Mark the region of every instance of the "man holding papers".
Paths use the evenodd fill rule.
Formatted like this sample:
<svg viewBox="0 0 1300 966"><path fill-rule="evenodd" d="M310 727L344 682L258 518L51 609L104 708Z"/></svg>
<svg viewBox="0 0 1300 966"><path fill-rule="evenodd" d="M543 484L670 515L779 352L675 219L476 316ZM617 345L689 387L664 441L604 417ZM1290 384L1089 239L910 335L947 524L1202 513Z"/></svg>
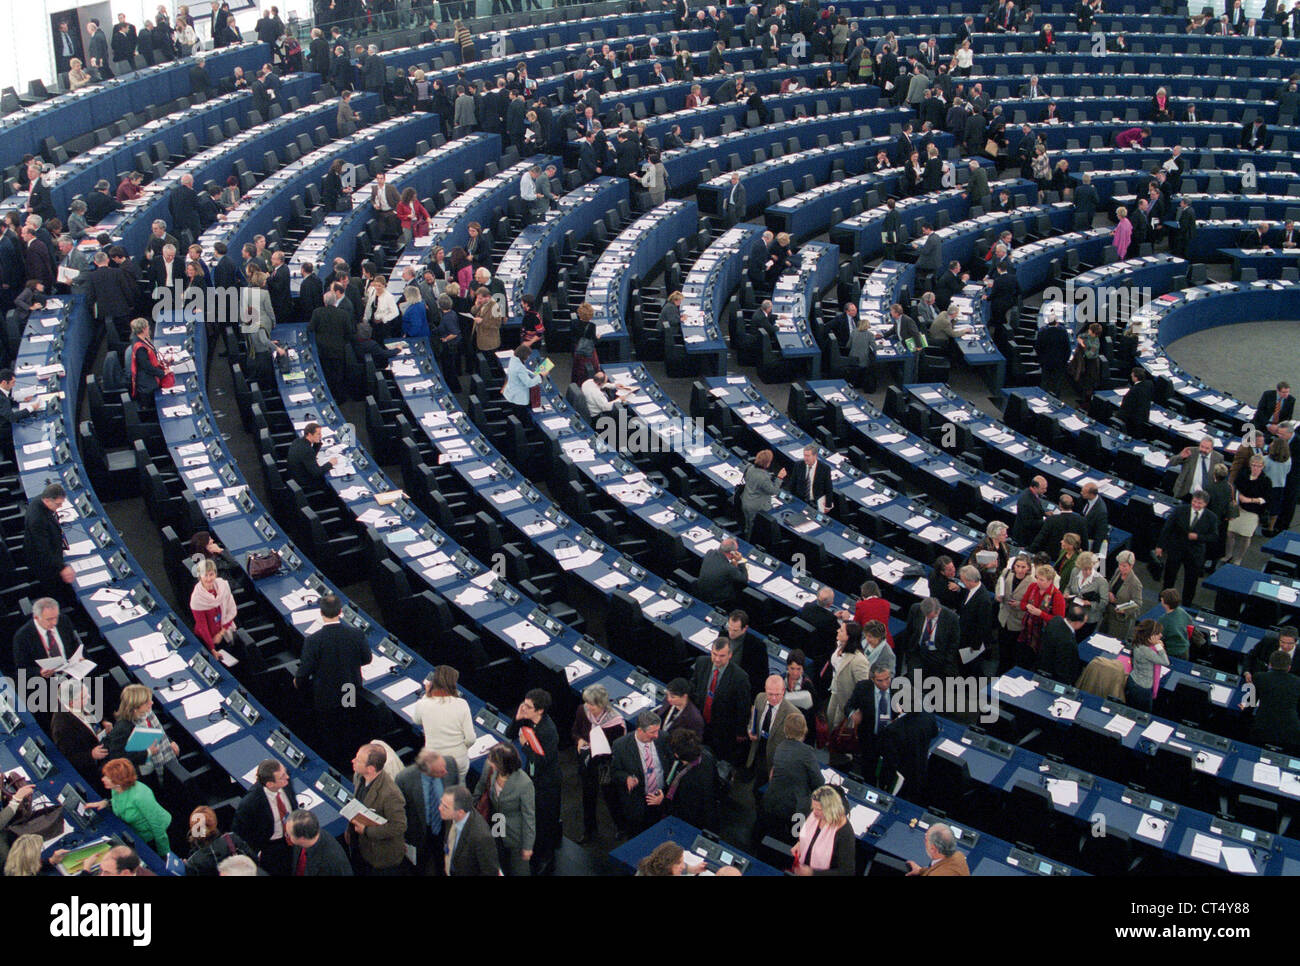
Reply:
<svg viewBox="0 0 1300 966"><path fill-rule="evenodd" d="M354 866L359 875L384 876L401 875L406 846L405 839L406 823L405 800L394 780L384 769L388 755L379 745L367 744L360 747L352 761L355 801L341 812L351 820L345 837L352 850Z"/></svg>
<svg viewBox="0 0 1300 966"><path fill-rule="evenodd" d="M804 447L802 463L796 464L785 480L785 487L793 493L821 512L828 512L833 503L830 467L818 459L817 446L808 445Z"/></svg>
<svg viewBox="0 0 1300 966"><path fill-rule="evenodd" d="M32 607L32 620L23 624L15 635L13 642L14 665L16 670L25 670L29 676L51 677L62 667L67 665L74 654L80 651L81 644L69 619L61 613L58 602L47 596L35 601Z"/></svg>
<svg viewBox="0 0 1300 966"><path fill-rule="evenodd" d="M294 682L296 688L305 688L310 681L312 692L312 707L326 746L319 749L336 765L346 758L348 748L356 745L355 737L363 724L360 705L361 667L370 663L373 655L359 630L340 621L341 601L335 594L327 594L319 600L322 628L307 638Z"/></svg>

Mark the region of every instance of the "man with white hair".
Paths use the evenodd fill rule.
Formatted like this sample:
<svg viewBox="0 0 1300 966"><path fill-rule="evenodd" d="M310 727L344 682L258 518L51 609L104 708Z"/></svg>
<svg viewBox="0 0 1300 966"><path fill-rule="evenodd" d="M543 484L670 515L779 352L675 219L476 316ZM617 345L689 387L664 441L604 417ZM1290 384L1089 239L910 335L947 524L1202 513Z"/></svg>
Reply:
<svg viewBox="0 0 1300 966"><path fill-rule="evenodd" d="M702 559L695 587L696 596L708 603L719 606L730 605L737 600L742 589L748 585L748 573L743 555L739 552L737 541L729 536L723 540L718 547L707 552Z"/></svg>
<svg viewBox="0 0 1300 966"><path fill-rule="evenodd" d="M759 693L754 701L748 729L750 747L746 767L756 770L755 780L758 785L766 784L775 763L775 754L784 738L784 724L788 715L799 712L786 698L786 681L781 675L771 675L766 678L763 692Z"/></svg>
<svg viewBox="0 0 1300 966"><path fill-rule="evenodd" d="M151 229L151 235L146 244L145 257L149 262L160 256L164 245L171 244L175 249L179 244L177 239L167 231L167 226L165 220L157 219L152 222Z"/></svg>
<svg viewBox="0 0 1300 966"><path fill-rule="evenodd" d="M941 822L936 822L927 829L925 836L925 850L931 861L929 867L923 867L908 859L909 876L969 876L970 872L964 854L958 850L955 836L950 826Z"/></svg>
<svg viewBox="0 0 1300 966"><path fill-rule="evenodd" d="M173 225L178 233L188 231L192 240L197 239L202 231L198 196L194 188L193 176L188 173L181 175L179 183L170 190L168 201L169 209Z"/></svg>

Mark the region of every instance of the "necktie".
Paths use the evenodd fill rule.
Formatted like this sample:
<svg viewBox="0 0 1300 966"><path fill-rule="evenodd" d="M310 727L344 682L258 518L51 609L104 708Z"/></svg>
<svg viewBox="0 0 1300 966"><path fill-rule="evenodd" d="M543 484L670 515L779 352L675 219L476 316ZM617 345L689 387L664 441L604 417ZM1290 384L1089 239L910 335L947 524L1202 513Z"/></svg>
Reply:
<svg viewBox="0 0 1300 966"><path fill-rule="evenodd" d="M927 620L925 629L924 640L925 646L930 650L934 650L934 639L935 623L933 617Z"/></svg>
<svg viewBox="0 0 1300 966"><path fill-rule="evenodd" d="M1200 462L1200 482L1201 486L1204 486L1209 477L1208 462L1208 457L1203 455Z"/></svg>
<svg viewBox="0 0 1300 966"><path fill-rule="evenodd" d="M765 712L760 729L760 738L765 739L769 737L774 708L769 702Z"/></svg>
<svg viewBox="0 0 1300 966"><path fill-rule="evenodd" d="M1199 518L1200 512L1199 510L1193 510L1190 517L1189 530L1194 529Z"/></svg>
<svg viewBox="0 0 1300 966"><path fill-rule="evenodd" d="M1280 396L1277 399L1270 423L1276 423L1279 418L1282 405L1282 400ZM1290 233L1288 232L1286 241L1290 241Z"/></svg>
<svg viewBox="0 0 1300 966"><path fill-rule="evenodd" d="M278 815L280 829L283 829L289 812L285 799L285 795L283 791L276 792L276 808Z"/></svg>
<svg viewBox="0 0 1300 966"><path fill-rule="evenodd" d="M659 775L655 767L651 745L648 741L641 744L646 786L646 794L652 794L659 790L660 782Z"/></svg>
<svg viewBox="0 0 1300 966"><path fill-rule="evenodd" d="M815 473L814 468L809 468L807 472L807 497L810 504L814 498L813 490L814 486Z"/></svg>
<svg viewBox="0 0 1300 966"><path fill-rule="evenodd" d="M713 671L702 711L703 717L706 724L711 723L711 717L713 701L716 688L720 672L716 666Z"/></svg>
<svg viewBox="0 0 1300 966"><path fill-rule="evenodd" d="M52 631L42 630L41 634L48 657L54 658L63 656Z"/></svg>
<svg viewBox="0 0 1300 966"><path fill-rule="evenodd" d="M890 712L887 692L877 688L877 712L875 733L880 734L888 724L890 720Z"/></svg>
<svg viewBox="0 0 1300 966"><path fill-rule="evenodd" d="M306 848L301 848L296 865L295 876L305 876L306 872L307 856Z"/></svg>
<svg viewBox="0 0 1300 966"><path fill-rule="evenodd" d="M449 830L448 839L445 851L445 872L449 877L452 873L452 861L458 839L458 828L454 823Z"/></svg>

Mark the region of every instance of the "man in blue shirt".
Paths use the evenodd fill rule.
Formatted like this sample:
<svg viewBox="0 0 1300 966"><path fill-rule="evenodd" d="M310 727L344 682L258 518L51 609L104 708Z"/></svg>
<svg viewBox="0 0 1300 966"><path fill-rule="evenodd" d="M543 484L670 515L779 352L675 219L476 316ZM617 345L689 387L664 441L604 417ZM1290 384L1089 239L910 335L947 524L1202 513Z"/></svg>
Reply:
<svg viewBox="0 0 1300 966"><path fill-rule="evenodd" d="M445 791L461 781L456 763L429 749L423 749L417 754L415 763L400 771L395 780L405 799L407 822L406 840L408 861L412 856L417 873L423 875L444 875L444 822L440 812L440 803Z"/></svg>

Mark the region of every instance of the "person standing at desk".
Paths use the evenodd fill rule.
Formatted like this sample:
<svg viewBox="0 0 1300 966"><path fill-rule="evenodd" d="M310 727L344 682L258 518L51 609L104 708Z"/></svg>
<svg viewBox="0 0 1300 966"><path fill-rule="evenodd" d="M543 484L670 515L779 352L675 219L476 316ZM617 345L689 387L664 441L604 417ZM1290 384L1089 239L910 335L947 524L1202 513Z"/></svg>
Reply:
<svg viewBox="0 0 1300 966"><path fill-rule="evenodd" d="M811 794L811 814L804 823L797 842L791 851L794 858L793 874L800 876L827 875L852 876L856 870L856 839L848 818L844 800L841 793L832 785L823 785Z"/></svg>
<svg viewBox="0 0 1300 966"><path fill-rule="evenodd" d="M1021 633L1018 642L1016 663L1031 668L1037 665L1044 628L1053 617L1064 617L1067 604L1062 593L1055 585L1057 575L1053 567L1043 563L1034 569L1034 581L1027 589L1019 605L1025 614Z"/></svg>
<svg viewBox="0 0 1300 966"><path fill-rule="evenodd" d="M1051 555L1058 555L1062 549L1061 543L1066 534L1082 535L1087 529L1085 520L1074 509L1074 498L1069 494L1063 493L1059 496L1057 511L1046 518L1029 548L1032 552L1044 551Z"/></svg>
<svg viewBox="0 0 1300 966"><path fill-rule="evenodd" d="M1129 435L1138 440L1144 440L1149 432L1150 422L1150 409L1154 394L1154 382L1145 378L1145 371L1140 367L1134 367L1130 373L1130 386L1124 395L1119 408L1119 414Z"/></svg>
<svg viewBox="0 0 1300 966"><path fill-rule="evenodd" d="M747 540L751 537L754 517L772 507L772 498L780 491L781 482L788 476L784 467L774 474L770 470L774 455L771 449L764 449L755 455L753 464L745 469L741 502ZM4 383L0 380L0 390Z"/></svg>
<svg viewBox="0 0 1300 966"><path fill-rule="evenodd" d="M162 727L153 709L152 692L145 685L131 684L122 690L113 726L102 739L108 758L126 757L135 767L139 775L147 780L156 789L161 787L166 766L179 755L179 746L165 737L158 739L144 751L126 751L129 740L136 728L146 728L161 731Z"/></svg>
<svg viewBox="0 0 1300 966"><path fill-rule="evenodd" d="M1288 754L1300 754L1300 715L1296 712L1300 704L1300 680L1292 671L1292 657L1278 649L1268 657L1268 671L1258 676L1254 682L1256 701L1249 737L1253 743L1279 746Z"/></svg>
<svg viewBox="0 0 1300 966"><path fill-rule="evenodd" d="M203 558L195 568L197 581L190 598L190 607L195 623L195 631L210 652L219 656L235 640L237 607L228 582L218 575L218 567L214 560Z"/></svg>
<svg viewBox="0 0 1300 966"><path fill-rule="evenodd" d="M666 685L666 702L656 710L662 722L661 734L669 736L678 728L686 728L702 735L704 730L704 724L702 716L691 700L690 694L691 684L686 678L675 678Z"/></svg>
<svg viewBox="0 0 1300 966"><path fill-rule="evenodd" d="M66 500L66 492L60 483L50 483L37 498L28 503L24 520L24 554L27 565L44 594L72 607L75 602L75 595L70 588L76 572L64 562L65 543L57 513Z"/></svg>
<svg viewBox="0 0 1300 966"><path fill-rule="evenodd" d="M1011 539L1018 546L1027 547L1035 541L1044 524L1045 514L1042 498L1047 490L1047 480L1041 476L1034 476L1030 482L1029 486L1018 495L1016 507L1016 514L1011 533Z"/></svg>
<svg viewBox="0 0 1300 966"><path fill-rule="evenodd" d="M705 726L703 738L719 762L725 761L737 767L748 748L747 727L752 691L747 675L732 659L733 653L730 639L721 635L713 644L710 655L697 659L692 676L692 701L701 711Z"/></svg>
<svg viewBox="0 0 1300 966"><path fill-rule="evenodd" d="M424 694L413 706L413 716L424 734L424 748L450 759L455 765L458 776L467 779L470 763L468 752L476 740L472 714L468 703L458 691L458 670L448 665L438 665L424 680Z"/></svg>
<svg viewBox="0 0 1300 966"><path fill-rule="evenodd" d="M1243 681L1250 684L1254 677L1265 674L1269 669L1272 655L1279 652L1285 656L1288 670L1293 674L1300 674L1300 661L1295 660L1297 642L1300 638L1300 630L1293 626L1288 625L1278 628L1276 634L1264 637L1252 650L1249 670L1243 674Z"/></svg>
<svg viewBox="0 0 1300 966"><path fill-rule="evenodd" d="M286 456L287 469L290 477L306 491L318 491L329 470L337 465L338 457L331 457L323 463L319 462L318 455L322 445L322 430L319 424L311 422L305 426L302 434L291 443Z"/></svg>
<svg viewBox="0 0 1300 966"><path fill-rule="evenodd" d="M617 739L612 746L612 771L613 785L618 795L627 831L631 834L638 834L657 822L664 814L667 770L670 764L666 738L661 737L661 719L656 712L644 711L638 716L635 730Z"/></svg>
<svg viewBox="0 0 1300 966"><path fill-rule="evenodd" d="M1280 380L1274 389L1267 390L1262 394L1251 422L1259 434L1276 434L1280 424L1291 420L1294 413L1295 400L1288 382Z"/></svg>
<svg viewBox="0 0 1300 966"><path fill-rule="evenodd" d="M326 748L332 754L328 761L332 764L345 761L348 747L353 747L364 723L360 707L362 682L361 668L371 662L372 654L361 631L340 621L342 605L338 596L328 592L319 601L321 629L307 637L293 685L301 690L311 683L312 705Z"/></svg>
<svg viewBox="0 0 1300 966"><path fill-rule="evenodd" d="M755 788L767 784L774 764L774 756L784 739L784 722L789 715L802 717L792 703L785 699L785 679L779 675L769 675L764 682L764 691L756 695L751 712L748 735L750 742L750 748L746 763L746 767L754 770Z"/></svg>
<svg viewBox="0 0 1300 966"><path fill-rule="evenodd" d="M748 573L743 555L739 552L737 540L729 537L722 540L719 546L706 552L701 560L700 568L694 588L696 596L707 603L720 607L732 606L738 599L742 590L748 585Z"/></svg>
<svg viewBox="0 0 1300 966"><path fill-rule="evenodd" d="M483 817L475 808L475 798L465 785L454 785L444 793L438 810L447 830L443 861L446 875L453 877L464 876L500 876L501 869L491 830Z"/></svg>
<svg viewBox="0 0 1300 966"><path fill-rule="evenodd" d="M817 446L810 444L803 447L803 459L785 479L785 488L807 502L811 508L827 513L834 505L830 466L819 460Z"/></svg>
<svg viewBox="0 0 1300 966"><path fill-rule="evenodd" d="M59 709L52 717L49 733L58 749L82 777L88 780L99 772L100 764L107 756L107 750L100 742L101 729L107 731L111 726L111 722L99 719L92 704L89 689L79 681L66 677L58 685Z"/></svg>
<svg viewBox="0 0 1300 966"><path fill-rule="evenodd" d="M1084 520L1084 530L1079 533L1084 539L1084 547L1101 555L1103 546L1108 542L1109 531L1108 508L1104 500L1100 498L1098 485L1089 479L1081 485L1079 516Z"/></svg>
<svg viewBox="0 0 1300 966"><path fill-rule="evenodd" d="M169 855L170 848L167 830L172 816L157 802L152 789L138 780L135 766L127 758L115 758L105 763L102 779L104 788L110 792L112 812L126 823L164 859ZM110 806L110 801L86 802L88 808L100 810Z"/></svg>
<svg viewBox="0 0 1300 966"><path fill-rule="evenodd" d="M905 657L908 669L920 668L925 676L945 678L955 675L960 665L959 653L960 627L956 614L944 608L935 597L927 597L910 607L906 627L897 640L901 653Z"/></svg>
<svg viewBox="0 0 1300 966"><path fill-rule="evenodd" d="M1149 712L1152 708L1157 671L1157 667L1169 667L1170 661L1164 646L1162 631L1158 623L1152 620L1142 620L1137 626L1132 647L1132 668L1125 686L1126 703L1135 708Z"/></svg>
<svg viewBox="0 0 1300 966"><path fill-rule="evenodd" d="M253 786L243 797L236 809L231 828L234 833L248 843L255 852L259 863L270 875L281 876L290 875L290 847L286 834L287 820L296 807L295 795L288 769L278 759L268 758L258 764Z"/></svg>
<svg viewBox="0 0 1300 966"><path fill-rule="evenodd" d="M1175 588L1167 588L1160 593L1159 598L1164 613L1157 619L1167 651L1171 656L1185 659L1189 657L1190 645L1188 627L1193 623L1189 614L1182 607L1182 597Z"/></svg>
<svg viewBox="0 0 1300 966"><path fill-rule="evenodd" d="M531 390L541 385L544 377L528 367L527 362L534 350L530 344L522 344L516 348L507 365L505 384L502 390L503 397L514 409L516 414L526 426L530 420L532 411L531 398Z"/></svg>
<svg viewBox="0 0 1300 966"><path fill-rule="evenodd" d="M1189 494L1203 489L1213 481L1213 468L1224 461L1222 455L1215 451L1213 438L1207 436L1201 439L1196 450L1186 447L1176 456L1170 459L1169 465L1182 467L1173 487L1173 495L1180 499L1189 499Z"/></svg>
<svg viewBox="0 0 1300 966"><path fill-rule="evenodd" d="M914 862L908 860L909 871L907 876L971 876L964 854L958 850L955 837L950 826L945 823L935 823L925 832L925 850L932 863L927 867L923 867Z"/></svg>

